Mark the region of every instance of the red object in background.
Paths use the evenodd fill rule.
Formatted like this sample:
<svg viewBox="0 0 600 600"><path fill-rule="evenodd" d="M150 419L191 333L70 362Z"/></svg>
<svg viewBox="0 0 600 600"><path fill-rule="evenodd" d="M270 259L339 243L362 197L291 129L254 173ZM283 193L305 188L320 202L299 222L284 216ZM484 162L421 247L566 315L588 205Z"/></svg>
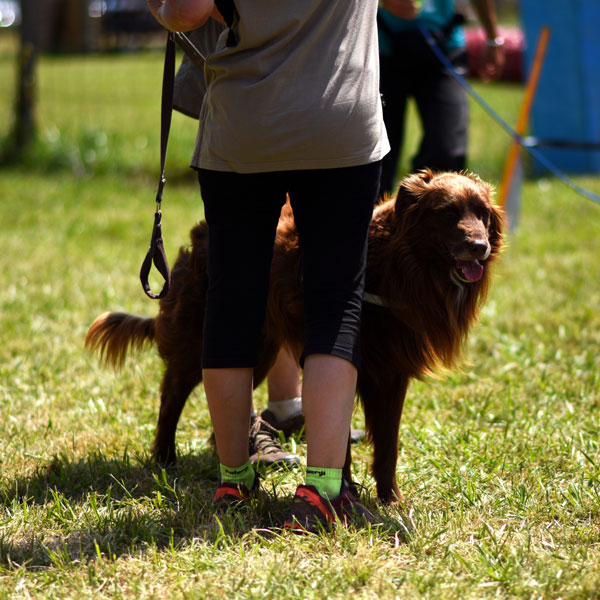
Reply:
<svg viewBox="0 0 600 600"><path fill-rule="evenodd" d="M505 64L501 80L508 81L522 82L524 79L524 56L525 42L523 32L518 28L499 28L499 35L504 38L504 42ZM478 73L482 70L486 43L486 35L482 28L466 28L465 32L467 44L468 58L468 71L469 77L479 77Z"/></svg>

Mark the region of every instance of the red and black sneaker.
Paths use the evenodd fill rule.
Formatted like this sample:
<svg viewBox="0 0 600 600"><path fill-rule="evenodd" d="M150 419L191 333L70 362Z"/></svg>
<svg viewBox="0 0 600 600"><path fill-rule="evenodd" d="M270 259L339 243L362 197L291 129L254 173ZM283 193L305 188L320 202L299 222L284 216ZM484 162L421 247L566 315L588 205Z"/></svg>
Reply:
<svg viewBox="0 0 600 600"><path fill-rule="evenodd" d="M283 528L302 533L317 533L323 530L330 530L335 524L337 518L346 526L349 522L360 523L376 523L376 517L364 507L360 501L352 492L344 480L341 490L340 495L331 501L321 496L314 486L306 485L299 485L293 499L290 515L284 524Z"/></svg>
<svg viewBox="0 0 600 600"><path fill-rule="evenodd" d="M344 526L353 523L357 525L374 524L379 523L380 519L363 505L358 497L353 491L349 485L344 481L342 486L340 495L331 502L337 516Z"/></svg>
<svg viewBox="0 0 600 600"><path fill-rule="evenodd" d="M249 501L252 495L258 493L259 487L259 478L256 476L251 490L248 489L246 485L240 483L224 482L220 483L215 492L212 502L214 507L218 509L226 510L230 508L234 508Z"/></svg>

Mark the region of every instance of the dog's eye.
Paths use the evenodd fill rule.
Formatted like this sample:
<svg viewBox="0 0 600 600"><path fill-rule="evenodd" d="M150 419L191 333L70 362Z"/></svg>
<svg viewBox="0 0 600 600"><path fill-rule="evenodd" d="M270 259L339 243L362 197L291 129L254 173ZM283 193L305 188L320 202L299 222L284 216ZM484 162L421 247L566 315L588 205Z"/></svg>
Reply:
<svg viewBox="0 0 600 600"><path fill-rule="evenodd" d="M441 208L440 212L443 218L447 219L449 221L457 221L460 217L460 213L455 203L451 203L446 205Z"/></svg>
<svg viewBox="0 0 600 600"><path fill-rule="evenodd" d="M480 206L475 209L475 213L478 219L482 221L486 226L488 225L490 216L490 212L488 208L484 206Z"/></svg>

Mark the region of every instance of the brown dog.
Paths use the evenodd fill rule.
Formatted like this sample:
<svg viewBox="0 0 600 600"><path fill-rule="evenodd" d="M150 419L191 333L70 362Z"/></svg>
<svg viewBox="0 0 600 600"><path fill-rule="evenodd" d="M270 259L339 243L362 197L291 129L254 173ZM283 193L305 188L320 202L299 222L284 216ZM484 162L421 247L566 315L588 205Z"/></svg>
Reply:
<svg viewBox="0 0 600 600"><path fill-rule="evenodd" d="M502 247L502 219L499 210L491 203L489 186L473 175L425 171L404 179L396 197L376 206L370 231L365 302L363 308L361 335L362 363L358 379L358 395L364 406L366 432L373 445L372 471L380 500L391 501L400 497L396 477L399 425L409 381L432 373L438 368L452 366L460 356L461 348L487 294L490 278L490 266ZM106 313L98 317L87 332L86 345L114 366L122 366L128 350L155 341L166 368L161 386L161 404L153 451L160 463L175 462L175 434L179 417L189 394L201 381L202 321L206 284L207 223L200 223L191 230L192 248L181 248L173 269L171 290L160 302L159 314L153 319L122 313ZM265 378L283 344L299 357L303 342L303 298L299 275L301 252L290 206L283 208L276 239L268 304L261 342L260 359L255 371L255 387ZM350 481L350 451L343 474Z"/></svg>

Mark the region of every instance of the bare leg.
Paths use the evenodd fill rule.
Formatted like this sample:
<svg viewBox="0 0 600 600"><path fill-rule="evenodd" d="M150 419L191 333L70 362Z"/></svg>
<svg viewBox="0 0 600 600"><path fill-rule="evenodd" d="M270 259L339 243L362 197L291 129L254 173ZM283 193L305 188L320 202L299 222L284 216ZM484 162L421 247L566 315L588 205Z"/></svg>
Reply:
<svg viewBox="0 0 600 600"><path fill-rule="evenodd" d="M204 386L214 430L216 443L220 462L230 467L234 468L245 464L249 458L248 435L250 423L250 413L252 401L253 369L249 368L229 368L227 369L204 369L203 374Z"/></svg>
<svg viewBox="0 0 600 600"><path fill-rule="evenodd" d="M303 407L306 421L307 441L307 465L328 468L343 468L345 461L357 379L357 369L351 362L336 356L315 354L306 357L304 366L303 397Z"/></svg>
<svg viewBox="0 0 600 600"><path fill-rule="evenodd" d="M294 398L301 396L302 384L302 380L300 368L296 361L285 348L281 348L276 361L269 373L267 379L269 402L278 402Z"/></svg>

